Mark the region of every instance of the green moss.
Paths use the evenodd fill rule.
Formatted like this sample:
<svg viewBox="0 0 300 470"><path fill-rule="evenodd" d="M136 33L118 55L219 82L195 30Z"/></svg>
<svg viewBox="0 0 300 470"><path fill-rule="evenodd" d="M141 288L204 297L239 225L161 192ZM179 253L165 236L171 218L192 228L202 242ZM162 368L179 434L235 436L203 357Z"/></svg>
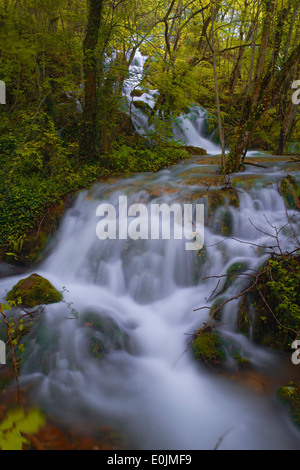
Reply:
<svg viewBox="0 0 300 470"><path fill-rule="evenodd" d="M186 146L185 144L184 149L189 152L190 155L195 156L200 156L207 155L207 151L204 149L198 147L190 146Z"/></svg>
<svg viewBox="0 0 300 470"><path fill-rule="evenodd" d="M224 360L226 355L221 342L219 335L211 330L201 329L196 332L193 343L193 353L196 360L201 360L207 362L218 362Z"/></svg>
<svg viewBox="0 0 300 470"><path fill-rule="evenodd" d="M144 93L144 91L140 89L135 88L137 89L132 90L130 94L131 97L141 97Z"/></svg>
<svg viewBox="0 0 300 470"><path fill-rule="evenodd" d="M292 417L296 423L300 426L300 382L297 383L291 382L286 386L280 387L277 391L277 397L281 403L287 406Z"/></svg>
<svg viewBox="0 0 300 470"><path fill-rule="evenodd" d="M37 274L33 274L25 279L20 280L6 296L6 300L9 302L15 302L23 307L32 308L39 305L56 303L61 301L63 297L61 293L46 279L42 277Z"/></svg>
<svg viewBox="0 0 300 470"><path fill-rule="evenodd" d="M233 225L233 217L231 211L227 209L226 208L223 212L222 210L221 221L221 232L224 236L228 236L232 235Z"/></svg>
<svg viewBox="0 0 300 470"><path fill-rule="evenodd" d="M221 298L217 298L213 303L210 309L210 316L213 316L215 320L219 321L221 319L223 308L219 308L225 301L227 299L224 297L219 297ZM218 309L216 313L215 310L217 309Z"/></svg>
<svg viewBox="0 0 300 470"><path fill-rule="evenodd" d="M287 208L292 209L300 209L300 200L299 202L300 194L300 187L296 180L290 175L286 175L288 176L286 178L282 178L280 182L280 192L284 200L287 207Z"/></svg>
<svg viewBox="0 0 300 470"><path fill-rule="evenodd" d="M249 365L250 361L244 357L242 357L239 353L235 353L233 356L235 360L238 365L244 367L248 365Z"/></svg>
<svg viewBox="0 0 300 470"><path fill-rule="evenodd" d="M286 256L288 257L270 258L268 262L262 268L262 274L259 275L255 288L243 298L239 308L238 321L239 332L240 331L249 337L251 325L253 341L257 344L284 352L290 352L292 343L296 337L296 333L300 330L300 256Z"/></svg>
<svg viewBox="0 0 300 470"><path fill-rule="evenodd" d="M209 191L208 196L209 214L211 215L220 207L221 207L225 205L225 195L219 190Z"/></svg>
<svg viewBox="0 0 300 470"><path fill-rule="evenodd" d="M226 281L225 286L225 290L229 288L232 284L238 275L242 273L247 271L249 269L249 265L245 262L234 262L228 269L226 273L227 278Z"/></svg>
<svg viewBox="0 0 300 470"><path fill-rule="evenodd" d="M139 100L136 100L132 103L134 107L141 110L147 114L151 113L152 109L149 104L143 101Z"/></svg>

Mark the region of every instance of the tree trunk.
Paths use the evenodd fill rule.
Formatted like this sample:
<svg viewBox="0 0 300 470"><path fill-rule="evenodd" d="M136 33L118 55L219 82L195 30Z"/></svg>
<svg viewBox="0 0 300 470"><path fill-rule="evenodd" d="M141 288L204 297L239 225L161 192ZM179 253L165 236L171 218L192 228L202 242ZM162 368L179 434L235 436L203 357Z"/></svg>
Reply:
<svg viewBox="0 0 300 470"><path fill-rule="evenodd" d="M211 46L213 57L213 65L214 75L215 89L217 109L218 122L219 130L219 134L222 151L221 160L221 166L224 171L225 165L225 148L224 135L224 131L222 123L221 116L220 102L219 93L218 80L216 66L215 42L215 19L217 14L214 10L212 13L212 42Z"/></svg>
<svg viewBox="0 0 300 470"><path fill-rule="evenodd" d="M83 161L93 160L96 156L97 144L97 112L98 108L97 97L97 59L96 52L99 34L103 6L104 0L88 0L89 9L88 14L88 23L85 38L83 44L83 61L84 77L85 95L81 127L79 151L80 160Z"/></svg>
<svg viewBox="0 0 300 470"><path fill-rule="evenodd" d="M280 133L279 142L276 153L279 155L283 155L284 149L287 142L290 137L293 126L293 122L296 116L298 105L293 103L290 94L290 87L288 87L285 96L287 96L286 100L282 104L282 121ZM292 81L297 77L300 71L299 60L295 67L294 72L292 77Z"/></svg>
<svg viewBox="0 0 300 470"><path fill-rule="evenodd" d="M282 90L286 83L286 77L290 75L290 80L292 75L290 73L298 61L298 58L300 54L300 42L292 52L275 77L273 77L269 74L263 81L263 87L260 88L260 91L256 99L256 107L254 108L252 101L252 96L248 96L245 103L240 124L236 132L234 141L230 152L226 159L226 172L228 173L240 170L242 164L257 126L259 120L270 107L272 104L276 103L281 96Z"/></svg>

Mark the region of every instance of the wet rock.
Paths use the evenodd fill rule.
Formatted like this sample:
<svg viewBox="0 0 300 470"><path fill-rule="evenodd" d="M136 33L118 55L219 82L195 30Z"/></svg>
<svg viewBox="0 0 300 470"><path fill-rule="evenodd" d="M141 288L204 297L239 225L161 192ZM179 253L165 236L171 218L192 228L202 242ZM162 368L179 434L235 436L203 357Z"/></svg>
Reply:
<svg viewBox="0 0 300 470"><path fill-rule="evenodd" d="M192 156L200 156L207 155L207 151L204 149L198 147L190 146L184 146L184 149L189 152Z"/></svg>
<svg viewBox="0 0 300 470"><path fill-rule="evenodd" d="M145 114L150 114L152 110L151 106L147 103L141 100L136 100L132 103L135 108L138 109L142 110Z"/></svg>
<svg viewBox="0 0 300 470"><path fill-rule="evenodd" d="M223 347L222 342L219 335L211 328L205 328L200 329L195 333L192 346L194 358L209 364L217 364L221 362L225 359L226 355L225 351Z"/></svg>
<svg viewBox="0 0 300 470"><path fill-rule="evenodd" d="M226 297L218 297L213 303L210 309L209 315L218 321L221 319L223 310L224 307L221 307L222 304L227 300Z"/></svg>
<svg viewBox="0 0 300 470"><path fill-rule="evenodd" d="M227 290L232 284L237 277L239 275L245 272L249 269L249 267L248 263L242 261L240 262L236 262L231 265L228 269L226 273L227 278L225 283L224 290Z"/></svg>
<svg viewBox="0 0 300 470"><path fill-rule="evenodd" d="M288 209L296 209L300 210L300 187L296 180L290 175L287 175L287 177L281 179L280 183L280 187L279 191L283 198Z"/></svg>
<svg viewBox="0 0 300 470"><path fill-rule="evenodd" d="M141 97L144 93L144 91L140 89L136 88L132 90L130 94L131 97Z"/></svg>
<svg viewBox="0 0 300 470"><path fill-rule="evenodd" d="M108 316L94 312L85 312L80 318L80 325L85 328L88 341L88 347L90 352L95 358L99 359L103 358L105 354L117 350L123 350L128 348L128 336L118 325L115 320Z"/></svg>
<svg viewBox="0 0 300 470"><path fill-rule="evenodd" d="M250 337L255 344L273 349L277 351L291 353L291 345L295 338L300 327L299 315L300 287L300 260L299 256L286 257L271 259L263 266L255 285L251 291L244 295L240 302L238 316L237 324L239 331L248 337Z"/></svg>
<svg viewBox="0 0 300 470"><path fill-rule="evenodd" d="M300 382L291 382L286 386L280 387L277 391L277 397L281 403L287 406L291 416L298 426L300 426Z"/></svg>

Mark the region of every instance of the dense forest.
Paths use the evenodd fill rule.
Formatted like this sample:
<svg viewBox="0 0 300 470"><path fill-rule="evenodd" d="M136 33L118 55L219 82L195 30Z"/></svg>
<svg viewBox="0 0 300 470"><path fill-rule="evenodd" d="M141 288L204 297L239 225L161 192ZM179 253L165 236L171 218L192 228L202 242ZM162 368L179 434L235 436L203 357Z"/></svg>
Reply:
<svg viewBox="0 0 300 470"><path fill-rule="evenodd" d="M223 173L241 170L247 149L256 148L281 156L292 148L291 143L299 141L298 89L300 47L299 40L299 1L251 0L239 1L153 1L149 0L91 1L6 1L1 2L1 80L6 84L6 105L1 105L1 162L0 203L1 211L0 238L1 254L12 262L23 246L34 260L37 255L30 247L30 231L34 229L34 239L41 223L54 224L62 202L75 191L108 174L129 171L154 171L185 157L184 151L174 141L170 150L169 127L172 120L193 105L199 105L209 112L209 131L221 144ZM138 50L148 57L139 89L132 91L135 98L144 90L158 90L154 109L145 109L156 130L143 142L135 138L130 115L139 104L138 100L128 109L122 87ZM231 149L225 156L225 147Z"/></svg>

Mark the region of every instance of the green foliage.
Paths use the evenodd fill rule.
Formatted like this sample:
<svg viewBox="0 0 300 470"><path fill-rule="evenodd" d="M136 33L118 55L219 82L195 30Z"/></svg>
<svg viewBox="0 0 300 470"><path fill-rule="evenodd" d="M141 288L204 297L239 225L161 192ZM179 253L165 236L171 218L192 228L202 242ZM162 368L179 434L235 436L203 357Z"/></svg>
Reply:
<svg viewBox="0 0 300 470"><path fill-rule="evenodd" d="M296 331L300 331L300 267L299 258L295 257L290 259L273 259L269 260L266 285L268 290L268 299L273 298L272 307L277 318L282 325L293 329ZM278 324L277 327L279 332L283 331L285 328ZM263 284L259 287L263 288Z"/></svg>
<svg viewBox="0 0 300 470"><path fill-rule="evenodd" d="M291 381L288 385L280 387L277 391L277 397L281 403L287 406L292 417L296 423L300 426L300 383Z"/></svg>
<svg viewBox="0 0 300 470"><path fill-rule="evenodd" d="M256 284L250 295L245 296L241 303L238 322L240 330L248 336L250 327L252 324L253 336L253 340L258 344L281 351L290 352L292 343L295 339L300 330L300 267L299 256L285 256L276 258L270 258L267 264L264 266ZM251 314L251 309L254 314Z"/></svg>
<svg viewBox="0 0 300 470"><path fill-rule="evenodd" d="M30 409L26 412L23 408L19 408L8 411L7 414L6 419L0 423L0 450L22 450L24 445L30 444L30 442L26 436L29 434L36 434L41 427L45 424L45 417L39 409Z"/></svg>
<svg viewBox="0 0 300 470"><path fill-rule="evenodd" d="M170 144L159 144L156 146L148 149L144 143L143 147L136 148L129 146L124 143L116 147L116 149L107 157L108 162L110 168L119 173L148 172L155 172L189 157L189 153L182 147Z"/></svg>

